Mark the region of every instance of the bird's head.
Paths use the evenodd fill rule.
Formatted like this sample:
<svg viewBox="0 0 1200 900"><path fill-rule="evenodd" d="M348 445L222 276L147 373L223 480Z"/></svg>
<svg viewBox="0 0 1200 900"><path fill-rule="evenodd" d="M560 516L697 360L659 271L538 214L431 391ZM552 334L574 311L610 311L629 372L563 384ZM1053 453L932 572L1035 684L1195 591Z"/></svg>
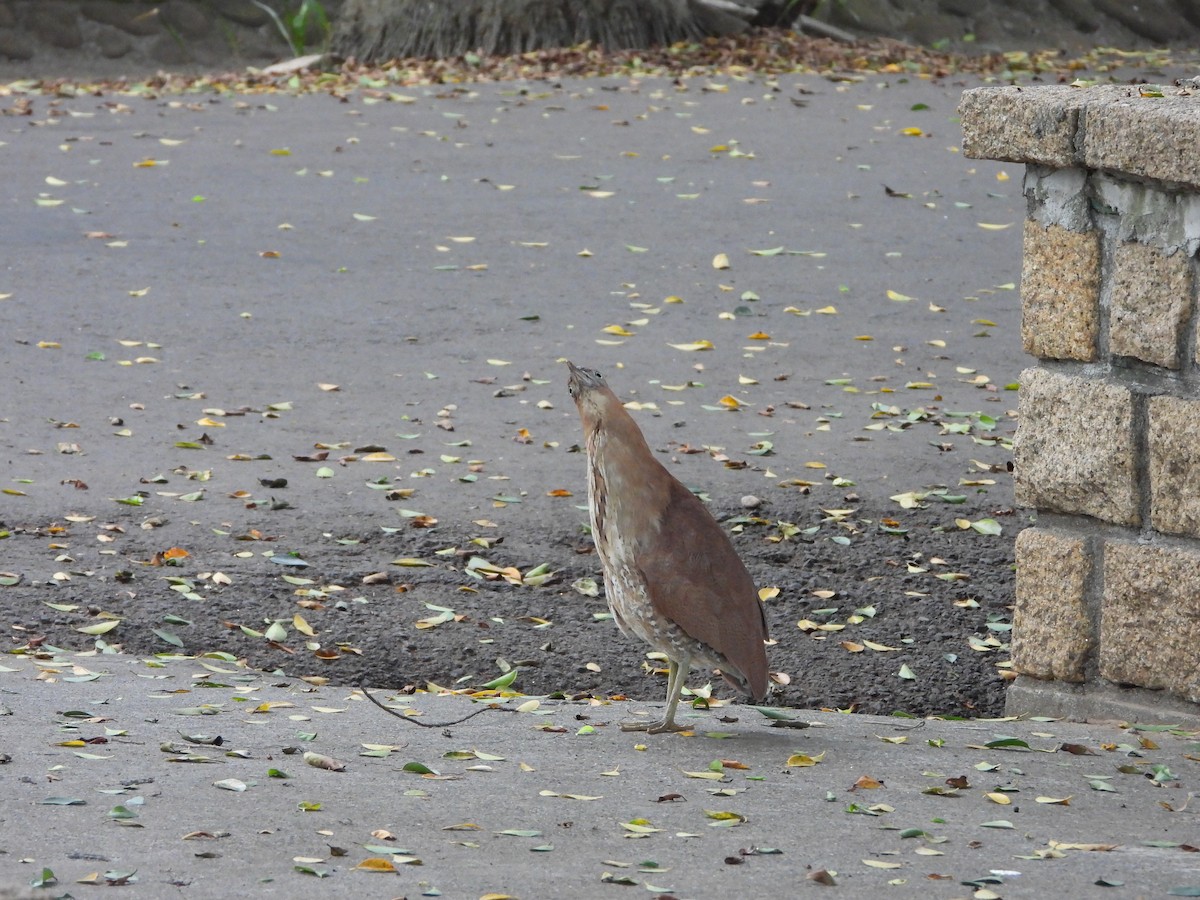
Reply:
<svg viewBox="0 0 1200 900"><path fill-rule="evenodd" d="M569 369L568 390L584 420L597 421L604 418L605 411L611 402L620 408L620 401L616 398L599 371L589 368L575 366L569 359L566 363Z"/></svg>
<svg viewBox="0 0 1200 900"><path fill-rule="evenodd" d="M600 372L594 369L574 365L571 361L567 360L566 363L570 373L568 383L568 390L573 399L577 402L588 392L592 390L608 388L606 383Z"/></svg>

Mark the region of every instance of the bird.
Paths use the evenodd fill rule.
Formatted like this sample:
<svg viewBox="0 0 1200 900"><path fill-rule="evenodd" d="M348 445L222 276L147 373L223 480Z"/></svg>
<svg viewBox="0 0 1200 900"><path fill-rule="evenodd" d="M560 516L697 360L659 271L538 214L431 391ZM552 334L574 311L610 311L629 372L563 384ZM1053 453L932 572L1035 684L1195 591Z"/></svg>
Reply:
<svg viewBox="0 0 1200 900"><path fill-rule="evenodd" d="M654 457L638 425L598 371L565 361L569 369L568 389L579 413L586 442L588 502L592 536L602 565L607 602L620 631L629 637L640 639L668 658L668 678L665 715L660 723L623 723L621 729L655 734L687 730L674 719L685 680L693 664L719 670L728 682L758 703L768 691L768 664L764 642L769 639L765 614L752 578L723 529L700 500Z"/></svg>

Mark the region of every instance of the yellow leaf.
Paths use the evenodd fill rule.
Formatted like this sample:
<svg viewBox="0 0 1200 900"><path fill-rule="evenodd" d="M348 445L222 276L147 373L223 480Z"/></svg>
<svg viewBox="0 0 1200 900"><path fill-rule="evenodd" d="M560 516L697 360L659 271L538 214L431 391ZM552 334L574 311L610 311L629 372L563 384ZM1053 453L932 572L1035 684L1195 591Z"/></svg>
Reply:
<svg viewBox="0 0 1200 900"><path fill-rule="evenodd" d="M809 767L814 766L821 762L825 754L825 750L815 756L805 754L794 754L787 759L786 767Z"/></svg>
<svg viewBox="0 0 1200 900"><path fill-rule="evenodd" d="M832 315L836 315L837 311L835 307L831 305L815 310L816 314Z"/></svg>
<svg viewBox="0 0 1200 900"><path fill-rule="evenodd" d="M601 330L606 333L621 336L631 336L636 333L627 330L623 327L619 325L614 324L605 327Z"/></svg>
<svg viewBox="0 0 1200 900"><path fill-rule="evenodd" d="M868 859L863 859L862 862L867 866L880 869L897 869L903 867L902 863Z"/></svg>
<svg viewBox="0 0 1200 900"><path fill-rule="evenodd" d="M899 302L905 302L910 301L914 298L890 289L886 292L888 299Z"/></svg>
<svg viewBox="0 0 1200 900"><path fill-rule="evenodd" d="M678 296L674 295L670 295L664 299L664 303L676 304L684 302L682 298Z"/></svg>
<svg viewBox="0 0 1200 900"><path fill-rule="evenodd" d="M103 635L117 627L120 623L121 619L110 619L110 620L99 622L91 625L81 626L74 630L92 636Z"/></svg>
<svg viewBox="0 0 1200 900"><path fill-rule="evenodd" d="M496 366L507 366L512 364L511 362L499 359L488 359L487 362L489 365Z"/></svg>
<svg viewBox="0 0 1200 900"><path fill-rule="evenodd" d="M684 771L686 777L707 780L720 780L725 777L722 771L705 770L696 772Z"/></svg>
<svg viewBox="0 0 1200 900"><path fill-rule="evenodd" d="M143 289L137 290L132 290L128 291L129 296L134 297L141 297L145 296L149 291L149 287Z"/></svg>
<svg viewBox="0 0 1200 900"><path fill-rule="evenodd" d="M913 126L901 130L900 134L907 136L922 136L924 133L921 128Z"/></svg>
<svg viewBox="0 0 1200 900"><path fill-rule="evenodd" d="M992 802L1001 805L1011 805L1011 799L1007 794L999 792L990 792L985 794L986 798Z"/></svg>
<svg viewBox="0 0 1200 900"><path fill-rule="evenodd" d="M61 349L61 343L54 341L39 341L36 346L41 349Z"/></svg>
<svg viewBox="0 0 1200 900"><path fill-rule="evenodd" d="M227 426L226 424L208 417L204 417L196 422L197 425L204 427L222 428Z"/></svg>
<svg viewBox="0 0 1200 900"><path fill-rule="evenodd" d="M718 402L725 407L732 409L737 409L743 405L741 401L730 395L721 398Z"/></svg>
<svg viewBox="0 0 1200 900"><path fill-rule="evenodd" d="M730 268L730 263L727 254L723 253L717 253L712 260L712 266L714 269L723 270Z"/></svg>
<svg viewBox="0 0 1200 900"><path fill-rule="evenodd" d="M387 859L379 857L371 857L363 860L354 867L357 870L380 873L394 873L396 870L392 862Z"/></svg>
<svg viewBox="0 0 1200 900"><path fill-rule="evenodd" d="M748 339L753 340L770 340L770 335L760 331L758 331L748 336Z"/></svg>
<svg viewBox="0 0 1200 900"><path fill-rule="evenodd" d="M815 461L804 462L804 467L812 469L823 469L827 466L823 463Z"/></svg>
<svg viewBox="0 0 1200 900"><path fill-rule="evenodd" d="M780 589L777 587L765 587L759 589L758 594L760 601L764 601L776 598L780 593Z"/></svg>
<svg viewBox="0 0 1200 900"><path fill-rule="evenodd" d="M977 226L983 229L997 231L1006 229L1012 226L1013 223L997 224L979 222Z"/></svg>
<svg viewBox="0 0 1200 900"><path fill-rule="evenodd" d="M313 637L316 633L310 624L298 613L293 615L293 625L295 629L306 636Z"/></svg>
<svg viewBox="0 0 1200 900"><path fill-rule="evenodd" d="M366 462L391 462L396 461L396 457L386 452L372 452L361 457L361 461Z"/></svg>
<svg viewBox="0 0 1200 900"><path fill-rule="evenodd" d="M744 385L755 385L760 383L757 380L749 376L739 375L739 384Z"/></svg>
<svg viewBox="0 0 1200 900"><path fill-rule="evenodd" d="M715 348L712 342L708 340L702 340L691 343L677 344L669 344L669 346L682 351L696 351L711 350Z"/></svg>
<svg viewBox="0 0 1200 900"><path fill-rule="evenodd" d="M896 651L900 648L895 648L868 640L864 640L863 643L865 647L877 652L883 652Z"/></svg>

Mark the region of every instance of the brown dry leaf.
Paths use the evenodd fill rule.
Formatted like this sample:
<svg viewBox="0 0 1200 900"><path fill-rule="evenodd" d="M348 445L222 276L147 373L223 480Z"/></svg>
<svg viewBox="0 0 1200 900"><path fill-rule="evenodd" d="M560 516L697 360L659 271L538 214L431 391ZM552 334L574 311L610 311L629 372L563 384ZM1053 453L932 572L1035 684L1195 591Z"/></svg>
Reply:
<svg viewBox="0 0 1200 900"><path fill-rule="evenodd" d="M1108 852L1116 849L1121 845L1113 844L1087 843L1073 843L1061 842L1051 839L1048 843L1052 849L1063 850L1075 850L1089 852Z"/></svg>

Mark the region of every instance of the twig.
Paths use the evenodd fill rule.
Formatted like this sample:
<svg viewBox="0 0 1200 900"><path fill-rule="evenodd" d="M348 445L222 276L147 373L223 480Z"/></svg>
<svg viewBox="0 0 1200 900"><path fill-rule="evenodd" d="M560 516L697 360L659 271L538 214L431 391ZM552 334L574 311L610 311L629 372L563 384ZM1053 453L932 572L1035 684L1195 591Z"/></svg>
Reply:
<svg viewBox="0 0 1200 900"><path fill-rule="evenodd" d="M442 728L460 724L482 713L492 710L503 712L517 712L517 710L492 704L482 707L463 717L455 720L437 723L424 722L396 711L386 706L365 688L360 681L359 688L368 700L385 712L398 718L421 727L430 728Z"/></svg>

